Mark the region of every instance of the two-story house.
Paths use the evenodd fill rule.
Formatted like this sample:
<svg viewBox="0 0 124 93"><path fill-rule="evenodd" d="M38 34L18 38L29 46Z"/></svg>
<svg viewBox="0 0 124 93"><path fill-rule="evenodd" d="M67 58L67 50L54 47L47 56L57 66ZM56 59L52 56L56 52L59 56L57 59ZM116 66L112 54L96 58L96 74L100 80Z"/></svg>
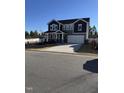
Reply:
<svg viewBox="0 0 124 93"><path fill-rule="evenodd" d="M70 43L81 43L83 44L85 40L89 39L88 38L88 35L90 22L90 18L78 18L80 19L76 18L78 19L74 19L60 20L51 20L48 24L48 31L45 32L46 40L46 42L52 42L65 43L63 42Z"/></svg>

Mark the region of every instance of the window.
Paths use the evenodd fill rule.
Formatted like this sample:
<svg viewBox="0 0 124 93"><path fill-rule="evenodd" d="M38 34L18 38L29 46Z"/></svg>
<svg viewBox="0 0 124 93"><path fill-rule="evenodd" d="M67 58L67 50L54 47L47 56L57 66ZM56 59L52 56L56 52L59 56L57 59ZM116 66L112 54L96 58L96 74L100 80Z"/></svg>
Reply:
<svg viewBox="0 0 124 93"><path fill-rule="evenodd" d="M71 23L69 26L69 30L73 30L73 25Z"/></svg>
<svg viewBox="0 0 124 93"><path fill-rule="evenodd" d="M53 26L53 30L55 31L58 30L58 27L55 23Z"/></svg>
<svg viewBox="0 0 124 93"><path fill-rule="evenodd" d="M51 31L55 31L58 30L58 26L56 24L52 24L51 26L50 24L50 29Z"/></svg>
<svg viewBox="0 0 124 93"><path fill-rule="evenodd" d="M69 30L69 25L66 25L66 30Z"/></svg>
<svg viewBox="0 0 124 93"><path fill-rule="evenodd" d="M66 30L66 26L64 24L63 26L63 30Z"/></svg>
<svg viewBox="0 0 124 93"><path fill-rule="evenodd" d="M73 30L73 25L71 24L66 24L63 26L63 30Z"/></svg>
<svg viewBox="0 0 124 93"><path fill-rule="evenodd" d="M78 24L78 31L82 31L82 24Z"/></svg>

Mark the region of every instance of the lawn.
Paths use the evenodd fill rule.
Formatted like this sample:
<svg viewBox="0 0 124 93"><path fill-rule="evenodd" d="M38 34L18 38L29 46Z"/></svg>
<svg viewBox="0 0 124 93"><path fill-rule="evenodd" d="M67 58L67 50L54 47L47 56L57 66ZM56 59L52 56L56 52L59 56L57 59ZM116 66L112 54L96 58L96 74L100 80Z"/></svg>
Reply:
<svg viewBox="0 0 124 93"><path fill-rule="evenodd" d="M89 53L98 54L98 50L97 49L93 49L90 44L84 44L84 46L83 44L77 52L82 53Z"/></svg>

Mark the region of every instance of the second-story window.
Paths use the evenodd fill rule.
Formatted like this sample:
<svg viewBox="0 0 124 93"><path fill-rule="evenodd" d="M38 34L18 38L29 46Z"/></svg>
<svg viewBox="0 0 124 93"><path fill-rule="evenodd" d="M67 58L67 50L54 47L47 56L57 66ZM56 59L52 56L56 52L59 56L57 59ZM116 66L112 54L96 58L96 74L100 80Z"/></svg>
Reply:
<svg viewBox="0 0 124 93"><path fill-rule="evenodd" d="M63 25L63 30L67 30L66 27L66 25Z"/></svg>
<svg viewBox="0 0 124 93"><path fill-rule="evenodd" d="M70 30L69 27L71 26L67 25L66 26L66 30Z"/></svg>
<svg viewBox="0 0 124 93"><path fill-rule="evenodd" d="M82 31L82 24L78 24L78 31Z"/></svg>
<svg viewBox="0 0 124 93"><path fill-rule="evenodd" d="M50 29L51 31L55 31L58 30L58 25L54 24L52 24L51 26L50 24Z"/></svg>
<svg viewBox="0 0 124 93"><path fill-rule="evenodd" d="M66 24L63 26L63 30L73 30L73 25L71 24Z"/></svg>
<svg viewBox="0 0 124 93"><path fill-rule="evenodd" d="M55 24L53 24L53 31L54 31L58 30L58 26Z"/></svg>

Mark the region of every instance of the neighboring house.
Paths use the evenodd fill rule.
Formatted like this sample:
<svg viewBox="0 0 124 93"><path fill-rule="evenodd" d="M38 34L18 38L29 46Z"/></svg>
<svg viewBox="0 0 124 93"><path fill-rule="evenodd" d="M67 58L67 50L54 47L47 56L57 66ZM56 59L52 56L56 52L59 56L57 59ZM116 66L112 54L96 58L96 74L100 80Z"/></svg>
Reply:
<svg viewBox="0 0 124 93"><path fill-rule="evenodd" d="M97 30L93 28L93 29L90 30L92 35L95 35L96 31Z"/></svg>
<svg viewBox="0 0 124 93"><path fill-rule="evenodd" d="M97 34L97 31L95 26L93 26L90 30L91 35L93 36Z"/></svg>
<svg viewBox="0 0 124 93"><path fill-rule="evenodd" d="M89 30L90 18L78 18L80 19L75 19L59 20L53 20L48 23L48 31L45 32L46 43L47 42L51 42L66 43L64 42L69 43L81 43L83 44L85 40L88 40L88 34Z"/></svg>
<svg viewBox="0 0 124 93"><path fill-rule="evenodd" d="M98 38L98 33L95 26L93 26L93 27L89 29L89 38Z"/></svg>
<svg viewBox="0 0 124 93"><path fill-rule="evenodd" d="M98 33L95 26L94 25L91 29L90 27L89 33L89 37L88 42L91 43L95 41L97 44L98 42Z"/></svg>

